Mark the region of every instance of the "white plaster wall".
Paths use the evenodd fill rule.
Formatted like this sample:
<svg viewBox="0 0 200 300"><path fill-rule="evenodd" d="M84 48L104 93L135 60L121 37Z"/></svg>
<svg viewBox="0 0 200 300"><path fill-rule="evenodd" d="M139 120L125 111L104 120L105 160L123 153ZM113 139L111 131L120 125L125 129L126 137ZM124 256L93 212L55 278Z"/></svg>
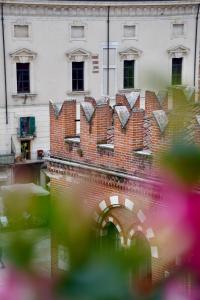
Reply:
<svg viewBox="0 0 200 300"><path fill-rule="evenodd" d="M50 10L45 15L39 14L33 9L32 15L28 15L24 9L22 16L17 11L13 5L12 11L7 9L5 17L6 61L7 69L8 100L9 118L9 124L5 125L5 113L3 108L5 103L2 58L2 46L0 46L0 59L1 63L0 74L0 152L10 152L10 141L11 135L16 136L16 130L19 119L24 114L36 116L37 137L32 142L32 151L35 152L38 148L49 149L49 126L48 105L49 99L60 102L68 98L76 98L81 101L84 96L70 96L66 93L71 90L70 74L71 70L65 53L77 48L82 48L94 54L98 54L100 71L96 74L92 73L92 61L88 60L88 68L87 77L88 89L91 96L98 98L102 96L102 48L106 41L107 37L106 8L102 8L102 13L98 16L93 16L86 11L81 17L75 15L67 16L58 15ZM189 54L184 58L183 69L183 84L193 86L195 22L195 11L188 15L180 14L175 14L172 16L133 16L128 15L118 16L117 10L113 11L111 7L110 32L110 41L116 45L117 52L116 69L116 86L115 93L123 88L123 63L120 59L119 52L129 47L135 47L143 52L136 62L135 79L136 84L135 88L144 89L158 90L169 85L171 81L171 60L167 52L168 48L179 45L183 45L190 49ZM16 75L14 71L12 59L9 54L21 48L26 48L37 53L37 58L33 61L34 89L32 92L38 94L32 100L28 99L25 105L22 99L17 99L12 97ZM86 25L86 39L83 41L71 41L69 28L71 23L76 21L81 22ZM26 40L13 38L13 25L20 21L30 24L31 34L30 38ZM122 28L124 23L131 23L136 24L138 33L137 39L129 40L123 40ZM172 38L171 29L172 23L177 21L184 22L186 29L186 33L184 37L180 38ZM15 138L18 149L19 151L19 142ZM97 5L94 0L93 7ZM28 7L27 12L33 8Z"/></svg>
<svg viewBox="0 0 200 300"><path fill-rule="evenodd" d="M47 152L50 148L49 141L49 109L48 105L39 105L37 106L26 106L10 107L8 116L9 120L8 126L5 123L5 109L0 108L0 154L9 154L11 150L11 138L12 136L16 151L16 155L19 155L21 151L20 147L20 141L17 137L17 129L19 126L19 118L25 116L35 116L36 124L36 136L31 142L31 159L37 159L37 149L42 149Z"/></svg>
<svg viewBox="0 0 200 300"><path fill-rule="evenodd" d="M51 99L58 101L68 98L66 92L71 90L71 83L69 80L71 69L65 53L76 48L82 48L89 51L93 54L99 54L100 60L100 73L96 74L92 73L92 63L89 59L87 79L89 92L93 97L101 97L102 72L101 74L102 59L102 44L106 42L106 17L92 18L84 17L77 19L87 25L86 34L86 40L82 41L71 41L69 34L69 26L77 18L71 17L66 18L48 17L23 17L24 22L31 24L31 36L29 40L15 39L12 36L12 32L13 24L22 19L20 16L5 16L5 30L6 42L8 83L9 103L12 105L22 104L22 99L17 100L12 98L13 90L13 80L15 80L16 75L13 70L11 56L10 58L9 53L21 48L27 48L37 53L37 56L33 64L34 68L34 89L32 92L38 94L32 103L46 103ZM166 85L170 84L171 76L171 60L167 52L168 48L179 45L184 45L190 49L189 55L184 58L184 74L183 83L193 85L194 36L195 30L195 15L190 16L156 17L134 17L134 19L130 17L111 17L110 24L110 40L117 43L117 50L118 52L129 47L134 47L140 49L142 53L141 57L136 61L137 65L136 80L137 84L136 88L147 89L159 89ZM130 22L135 23L138 27L138 40L124 40L122 37L122 27L125 22ZM186 36L182 38L172 38L171 33L171 24L177 21L181 21L185 22L186 30ZM118 53L117 58L117 83L116 92L123 87L123 66Z"/></svg>

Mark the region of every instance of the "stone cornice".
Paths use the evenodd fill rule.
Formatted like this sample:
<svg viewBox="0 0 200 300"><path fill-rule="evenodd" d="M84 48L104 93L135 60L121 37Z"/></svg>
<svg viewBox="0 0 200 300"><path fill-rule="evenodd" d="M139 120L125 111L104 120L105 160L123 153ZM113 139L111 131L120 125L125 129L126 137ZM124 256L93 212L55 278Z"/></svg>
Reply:
<svg viewBox="0 0 200 300"><path fill-rule="evenodd" d="M21 1L12 0L8 1L4 1L5 5L5 15L22 16L32 16L75 17L107 17L107 8L108 2L99 2L73 1L64 1L60 2L56 1L40 1L42 2L34 1ZM137 17L144 16L148 17L155 16L163 17L172 16L195 15L197 11L197 4L196 0L192 2L184 1L179 2L175 1L171 2L170 1L138 2L118 2L111 2L110 17Z"/></svg>
<svg viewBox="0 0 200 300"><path fill-rule="evenodd" d="M67 0L63 1L57 0L50 0L52 1L46 0L0 0L0 3L15 4L23 4L38 5L61 6L93 6L91 7L98 6L106 7L109 5L110 7L131 6L162 6L166 6L166 5L170 6L179 5L198 4L199 0L168 0L162 1L164 0L152 0L154 1L146 0L147 1L138 0L132 1L134 0L122 1L117 0L115 1L103 1L99 0L98 2L94 0L85 1L83 0L77 1L79 0Z"/></svg>

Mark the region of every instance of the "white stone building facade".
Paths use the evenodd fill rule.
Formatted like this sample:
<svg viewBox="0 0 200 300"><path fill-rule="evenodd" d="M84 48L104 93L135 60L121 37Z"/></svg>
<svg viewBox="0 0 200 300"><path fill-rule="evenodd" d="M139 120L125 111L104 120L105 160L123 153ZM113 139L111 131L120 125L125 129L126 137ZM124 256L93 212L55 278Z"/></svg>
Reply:
<svg viewBox="0 0 200 300"><path fill-rule="evenodd" d="M199 39L198 0L188 1L184 0L176 1L68 1L26 0L0 0L2 16L0 34L0 154L10 154L12 147L16 155L20 154L23 141L28 139L29 145L30 159L37 159L37 150L41 149L45 151L49 150L49 100L58 101L75 98L81 101L86 95L98 98L109 95L112 100L117 92L129 93L134 90L159 90L165 88L173 83L194 87L198 91L199 66ZM28 137L24 133L21 127L23 122L30 125L30 117L34 118L33 125L34 129ZM172 74L174 70L179 73L177 77Z"/></svg>

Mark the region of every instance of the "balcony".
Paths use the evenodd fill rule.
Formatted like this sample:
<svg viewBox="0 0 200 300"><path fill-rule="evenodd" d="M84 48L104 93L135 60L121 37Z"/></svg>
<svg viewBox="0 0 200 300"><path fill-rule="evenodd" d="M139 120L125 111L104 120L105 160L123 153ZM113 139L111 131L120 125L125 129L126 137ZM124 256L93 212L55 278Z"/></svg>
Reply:
<svg viewBox="0 0 200 300"><path fill-rule="evenodd" d="M23 128L17 128L17 137L21 140L30 140L34 139L37 135L36 134L36 127L33 128L35 129L31 128L33 130L27 130L25 131L21 129Z"/></svg>
<svg viewBox="0 0 200 300"><path fill-rule="evenodd" d="M21 140L31 140L35 138L36 137L36 133L35 118L34 116L28 116L26 117L20 117L19 122L19 128L17 128L17 137Z"/></svg>

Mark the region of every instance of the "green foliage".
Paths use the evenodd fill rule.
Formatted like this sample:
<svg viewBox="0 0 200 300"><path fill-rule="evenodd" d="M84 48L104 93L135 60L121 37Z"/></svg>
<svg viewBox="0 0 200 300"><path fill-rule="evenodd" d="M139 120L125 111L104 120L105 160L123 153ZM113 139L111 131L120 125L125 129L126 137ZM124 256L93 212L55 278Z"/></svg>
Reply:
<svg viewBox="0 0 200 300"><path fill-rule="evenodd" d="M8 258L12 264L13 263L16 267L21 268L29 268L30 266L31 261L33 253L33 239L32 241L25 238L20 234L19 233L15 235L10 239L10 243L9 246L6 250Z"/></svg>
<svg viewBox="0 0 200 300"><path fill-rule="evenodd" d="M187 144L184 142L180 142L172 145L171 149L167 152L163 154L162 158L162 162L165 167L173 172L183 183L188 184L194 184L198 182L200 178L200 148L197 146L193 144Z"/></svg>

